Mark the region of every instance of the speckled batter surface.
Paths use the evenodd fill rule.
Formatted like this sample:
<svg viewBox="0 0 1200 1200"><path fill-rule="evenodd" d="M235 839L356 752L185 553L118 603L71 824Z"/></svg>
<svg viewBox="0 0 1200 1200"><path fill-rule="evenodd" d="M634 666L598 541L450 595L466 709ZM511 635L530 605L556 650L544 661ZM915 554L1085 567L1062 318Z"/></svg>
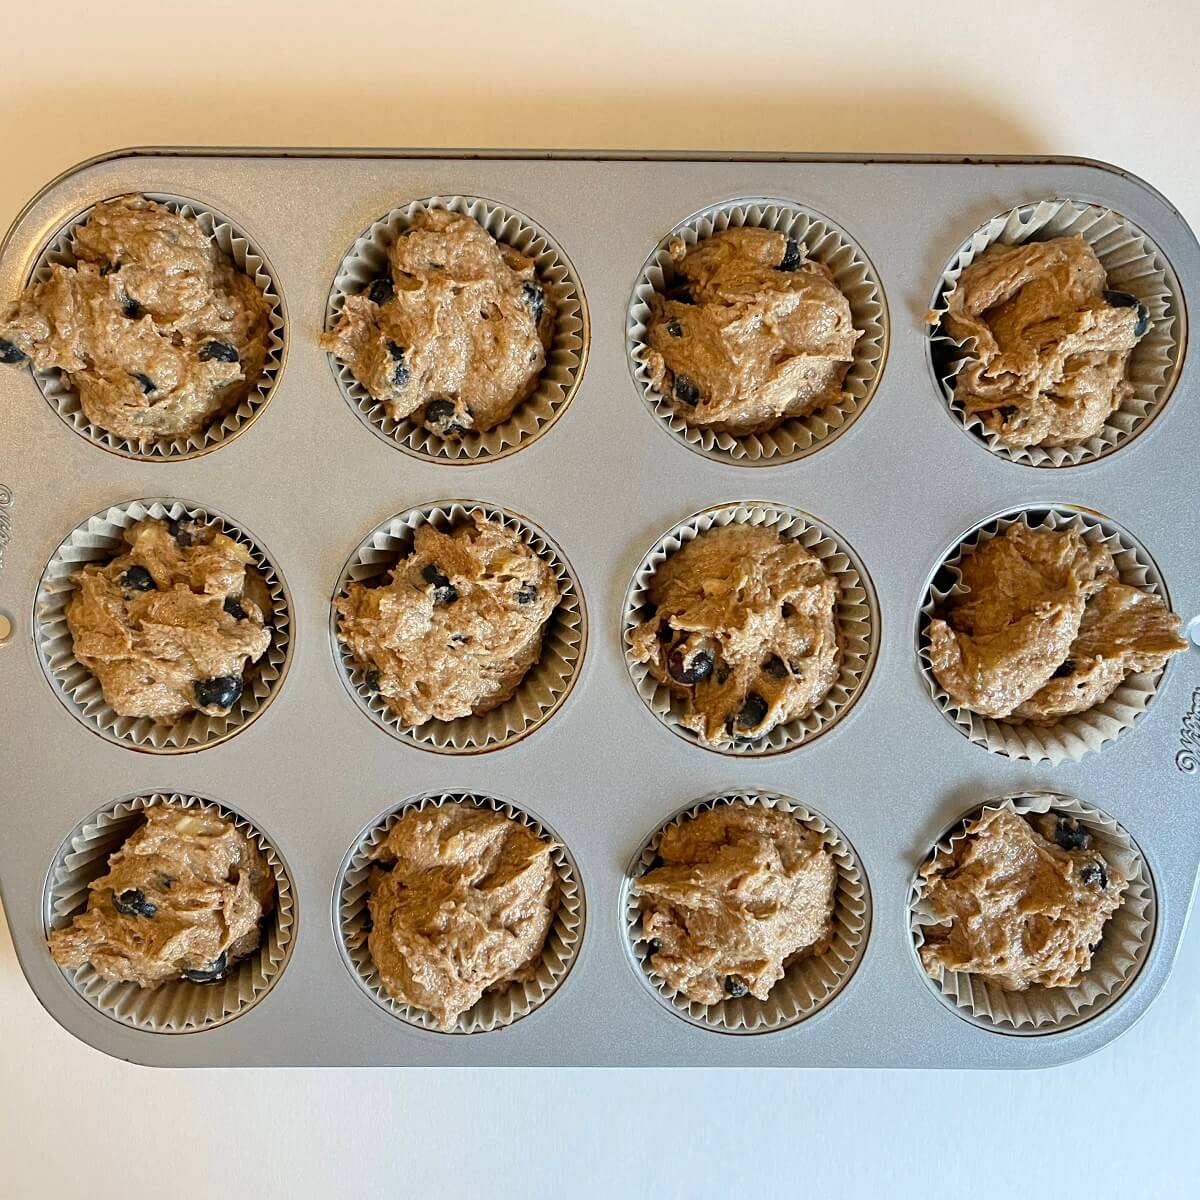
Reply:
<svg viewBox="0 0 1200 1200"><path fill-rule="evenodd" d="M631 654L653 677L686 702L680 723L711 744L760 739L778 725L806 716L823 700L838 677L842 658L836 615L838 588L817 557L799 543L763 526L732 524L701 532L657 569L648 588L648 616L631 634Z"/></svg>
<svg viewBox="0 0 1200 1200"><path fill-rule="evenodd" d="M642 933L650 948L649 965L675 992L706 1006L750 994L764 1001L792 961L824 952L832 940L837 867L821 836L805 827L791 813L757 804L723 804L667 828L657 849L660 862L632 884L642 915Z"/></svg>
<svg viewBox="0 0 1200 1200"><path fill-rule="evenodd" d="M108 872L92 882L86 912L75 917L68 926L49 932L50 951L60 966L72 970L88 963L104 978L150 988L181 978L206 983L222 978L235 963L259 947L262 920L275 906L274 878L258 846L231 821L212 811L158 804L146 810L145 821L108 860Z"/></svg>
<svg viewBox="0 0 1200 1200"><path fill-rule="evenodd" d="M230 711L243 693L246 665L262 658L273 637L264 620L271 610L269 594L247 548L213 528L193 523L145 519L125 531L128 550L106 563L89 563L74 576L75 592L65 609L76 659L97 677L106 702L122 717L146 717L165 725L195 710L214 716Z"/></svg>
<svg viewBox="0 0 1200 1200"><path fill-rule="evenodd" d="M446 721L490 711L510 698L540 655L544 630L561 597L554 571L516 533L476 513L471 521L447 533L425 524L415 531L413 552L396 565L384 586L351 585L337 601L340 637L379 694L406 725L418 726L433 718Z"/></svg>
<svg viewBox="0 0 1200 1200"><path fill-rule="evenodd" d="M923 926L924 942L919 952L926 971L937 980L944 971L968 972L1006 991L1023 991L1034 985L1049 988L1075 986L1090 968L1095 947L1101 942L1107 921L1119 907L1128 883L1093 844L1092 835L1073 818L1051 814L1023 817L1007 809L996 809L975 820L950 855L940 855L921 869L926 906L935 918L948 923Z"/></svg>
<svg viewBox="0 0 1200 1200"><path fill-rule="evenodd" d="M843 383L861 332L854 328L850 305L827 267L806 257L798 242L774 230L744 227L719 232L688 249L680 238L669 247L672 279L667 294L653 294L647 336L649 347L646 359L651 382L687 424L738 434L768 431L784 421L843 400Z"/></svg>
<svg viewBox="0 0 1200 1200"><path fill-rule="evenodd" d="M387 993L399 1002L432 1012L443 1029L449 1029L489 991L534 978L560 901L552 855L554 844L537 836L522 823L499 813L460 803L449 803L404 813L372 855L374 868L368 905L372 924L367 945Z"/></svg>
<svg viewBox="0 0 1200 1200"><path fill-rule="evenodd" d="M965 594L951 596L929 626L930 660L934 675L953 701L983 716L1046 726L1105 701L1130 673L1160 670L1171 655L1188 648L1179 633L1180 620L1157 595L1120 583L1112 554L1105 545L1087 543L1075 529L1030 528L1020 522L965 556L960 567Z"/></svg>
<svg viewBox="0 0 1200 1200"><path fill-rule="evenodd" d="M966 268L949 296L942 324L955 340L974 339L969 359L955 378L955 394L968 414L980 414L985 428L1009 448L1070 445L1098 435L1111 414L1134 392L1126 376L1130 352L1149 328L1149 314L1134 296L1108 290L1107 275L1093 248L1078 236L1014 246L993 245Z"/></svg>
<svg viewBox="0 0 1200 1200"><path fill-rule="evenodd" d="M536 389L553 336L556 316L555 302L538 279L533 260L497 241L472 217L441 209L422 209L390 247L388 272L359 293L346 298L336 326L322 337L321 346L339 358L393 419L409 418L438 436L456 437L468 431L486 431L509 418L516 407Z"/></svg>
<svg viewBox="0 0 1200 1200"><path fill-rule="evenodd" d="M267 356L270 306L261 290L206 234L197 221L138 195L99 203L73 236L74 266L53 265L47 281L31 283L0 318L0 361L62 370L78 393L83 413L91 423L118 436L139 442L195 434L238 404L260 382Z"/></svg>

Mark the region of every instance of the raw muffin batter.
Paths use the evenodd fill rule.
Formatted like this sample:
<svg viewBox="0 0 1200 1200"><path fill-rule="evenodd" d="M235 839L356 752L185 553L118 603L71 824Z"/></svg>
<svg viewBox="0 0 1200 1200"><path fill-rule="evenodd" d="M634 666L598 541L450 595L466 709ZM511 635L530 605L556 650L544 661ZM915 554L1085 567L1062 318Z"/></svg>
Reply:
<svg viewBox="0 0 1200 1200"><path fill-rule="evenodd" d="M65 608L76 659L98 678L106 702L121 716L149 718L167 724L194 710L217 716L232 709L243 692L243 673L248 663L259 660L271 644L271 633L264 625L264 614L270 611L269 594L245 547L214 529L193 523L145 519L124 532L130 549L107 563L86 565L73 577L77 589Z"/></svg>
<svg viewBox="0 0 1200 1200"><path fill-rule="evenodd" d="M73 919L69 926L49 932L50 951L61 967L74 970L89 962L99 975L112 981L129 981L148 989L179 978L202 984L222 979L235 962L259 947L261 922L274 906L276 884L259 848L231 821L211 811L158 804L145 811L145 822L108 858L109 873L91 882L87 911Z"/></svg>
<svg viewBox="0 0 1200 1200"><path fill-rule="evenodd" d="M239 403L260 380L267 354L269 304L260 290L205 233L197 221L136 195L99 203L73 237L76 266L53 265L49 280L30 284L0 320L0 362L31 362L39 369L60 368L79 394L82 410L90 422L118 436L137 441L194 434Z"/></svg>
<svg viewBox="0 0 1200 1200"><path fill-rule="evenodd" d="M371 856L376 864L368 904L372 924L367 945L386 991L396 1000L431 1012L446 1031L488 991L534 978L559 902L551 842L541 839L521 823L496 812L461 803L449 803L404 814Z"/></svg>
<svg viewBox="0 0 1200 1200"><path fill-rule="evenodd" d="M854 328L849 303L826 266L805 258L798 242L773 230L745 227L720 232L688 249L680 238L669 247L676 279L666 295L653 294L647 339L650 347L646 360L653 387L668 399L686 424L739 434L766 431L786 420L838 402L860 332Z"/></svg>
<svg viewBox="0 0 1200 1200"><path fill-rule="evenodd" d="M544 629L561 597L553 570L515 533L476 513L472 521L446 534L429 525L416 529L413 552L394 567L388 585L371 587L353 582L337 602L340 637L373 686L405 725L418 726L433 718L445 721L490 711L509 699L540 655Z"/></svg>
<svg viewBox="0 0 1200 1200"><path fill-rule="evenodd" d="M955 340L974 339L969 359L955 378L955 394L968 414L981 414L985 428L1009 447L1068 445L1098 435L1108 418L1134 391L1126 379L1128 359L1135 344L1149 330L1149 312L1133 295L1107 290L1107 275L1094 251L1081 236L1014 246L993 245L966 268L948 298L942 326Z"/></svg>
<svg viewBox="0 0 1200 1200"><path fill-rule="evenodd" d="M923 925L922 961L929 976L939 980L945 970L971 973L1006 991L1023 991L1031 986L1060 987L1076 985L1091 966L1093 950L1101 941L1105 924L1120 905L1128 883L1091 844L1091 834L1072 818L1048 814L1024 818L1007 809L996 809L975 820L952 854L939 856L921 868L926 906L944 925Z"/></svg>
<svg viewBox="0 0 1200 1200"><path fill-rule="evenodd" d="M393 419L409 418L438 436L455 437L469 430L487 431L506 419L535 389L554 333L556 304L538 280L533 260L497 241L471 217L441 209L419 210L389 249L389 272L372 282L363 292L346 298L336 327L321 337L321 347L337 356Z"/></svg>
<svg viewBox="0 0 1200 1200"><path fill-rule="evenodd" d="M929 623L930 659L934 675L955 702L983 716L1047 725L1096 705L1112 694L1130 672L1161 670L1170 655L1187 648L1179 633L1180 618L1167 610L1160 596L1120 584L1111 552L1103 545L1088 545L1076 530L1032 529L1018 522L965 557L960 568L967 593L950 597L944 613Z"/></svg>
<svg viewBox="0 0 1200 1200"><path fill-rule="evenodd" d="M797 541L786 539L770 528L730 523L701 533L658 568L648 590L650 615L631 635L631 654L687 705L680 723L708 742L760 739L778 725L806 716L822 701L837 678L842 660L835 613L839 590L818 559Z"/></svg>
<svg viewBox="0 0 1200 1200"><path fill-rule="evenodd" d="M632 884L642 912L642 933L650 948L650 966L675 991L704 1006L750 994L764 1001L789 964L805 956L822 954L832 941L836 865L822 838L787 812L756 804L724 804L666 829L657 851L661 861Z"/></svg>

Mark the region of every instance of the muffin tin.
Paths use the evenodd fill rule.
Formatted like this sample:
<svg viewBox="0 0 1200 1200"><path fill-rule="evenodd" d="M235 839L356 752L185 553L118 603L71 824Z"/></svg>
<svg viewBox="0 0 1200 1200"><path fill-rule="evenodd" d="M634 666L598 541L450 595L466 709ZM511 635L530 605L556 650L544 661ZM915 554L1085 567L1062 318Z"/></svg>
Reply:
<svg viewBox="0 0 1200 1200"><path fill-rule="evenodd" d="M130 191L175 196L225 217L267 262L286 319L276 386L242 434L184 461L139 461L111 453L63 423L28 370L0 370L5 452L0 463L0 629L0 721L5 792L14 815L0 844L0 883L18 958L42 1005L73 1034L113 1056L154 1065L780 1065L1031 1067L1070 1061L1106 1044L1137 1020L1166 981L1182 935L1200 863L1200 650L1176 657L1133 727L1077 760L1054 763L989 752L954 728L932 698L918 655L922 604L936 568L971 531L1013 510L1071 507L1128 531L1150 558L1176 612L1198 629L1193 428L1200 367L1186 337L1188 303L1200 288L1200 246L1170 202L1126 171L1080 160L847 158L787 156L146 149L107 156L69 171L25 207L0 250L0 299L13 298L62 231L95 201ZM412 454L367 426L346 399L317 341L347 248L385 215L426 198L480 197L546 232L573 268L580 291L578 386L541 436L501 457L459 466ZM1170 398L1110 455L1080 465L1041 468L995 455L946 408L925 323L947 269L972 233L1011 209L1061 197L1114 210L1148 236L1178 282L1178 368ZM629 312L640 276L666 234L708 211L789 204L847 234L879 279L882 364L872 394L844 429L795 461L714 458L696 451L647 406L630 360ZM39 581L60 544L90 516L144 497L229 515L267 548L290 597L288 667L268 708L219 744L161 757L97 736L69 713L42 668L36 605ZM854 552L875 596L877 657L854 704L818 738L774 755L716 755L676 735L649 711L629 677L622 644L626 597L639 565L666 530L726 503L798 509ZM349 694L330 637L330 603L349 556L394 515L457 501L506 510L544 531L577 577L588 637L574 685L550 718L516 742L483 754L432 753L379 727ZM269 990L250 1008L214 1026L166 1037L107 1016L52 961L44 945L52 881L73 830L124 798L158 793L203 796L266 830L291 879L291 948ZM1078 798L1125 828L1144 854L1155 914L1142 963L1115 1003L1064 1031L1019 1036L972 1022L941 1000L917 967L907 905L913 873L941 836L966 814L994 797L1051 792ZM522 1019L454 1037L403 1019L373 996L348 961L341 908L344 872L360 842L401 803L431 795L492 797L552 827L577 871L580 943L566 978ZM622 904L639 850L674 814L713 795L785 796L839 830L861 865L870 902L865 947L845 986L805 1020L758 1032L689 1019L647 986Z"/></svg>

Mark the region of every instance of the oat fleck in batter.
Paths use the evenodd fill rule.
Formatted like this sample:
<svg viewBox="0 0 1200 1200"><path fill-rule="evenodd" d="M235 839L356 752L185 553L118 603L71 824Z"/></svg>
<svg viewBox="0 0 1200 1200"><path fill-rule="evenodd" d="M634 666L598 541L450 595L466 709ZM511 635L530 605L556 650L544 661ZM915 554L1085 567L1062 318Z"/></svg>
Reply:
<svg viewBox="0 0 1200 1200"><path fill-rule="evenodd" d="M940 855L921 869L927 907L943 924L925 926L921 957L928 975L939 980L945 970L971 973L1006 991L1023 991L1034 985L1051 988L1075 986L1091 967L1093 948L1100 944L1106 922L1119 907L1128 883L1092 845L1090 832L1071 818L1050 814L1022 817L1003 807L986 813L972 824L951 855Z"/></svg>
<svg viewBox="0 0 1200 1200"><path fill-rule="evenodd" d="M838 677L842 657L835 613L839 590L818 559L799 543L762 526L731 524L702 532L659 567L648 588L650 615L631 635L631 651L636 661L646 664L651 675L687 703L680 723L709 743L761 739L777 725L807 716L823 700Z"/></svg>
<svg viewBox="0 0 1200 1200"><path fill-rule="evenodd" d="M468 431L486 431L505 421L536 388L552 340L556 316L554 301L537 277L533 260L496 240L471 217L441 209L419 210L390 248L388 270L361 293L347 297L336 327L321 337L321 347L337 356L393 419L409 418L440 437L457 437Z"/></svg>
<svg viewBox="0 0 1200 1200"><path fill-rule="evenodd" d="M966 268L949 296L942 325L955 340L974 339L971 357L956 377L954 392L968 414L981 414L985 428L1008 447L1067 446L1098 435L1109 417L1134 391L1126 377L1129 357L1138 340L1148 332L1150 320L1147 308L1131 294L1107 290L1107 274L1090 245L1080 236L1014 246L993 245Z"/></svg>
<svg viewBox="0 0 1200 1200"><path fill-rule="evenodd" d="M688 249L680 238L669 249L675 277L667 294L653 294L649 321L647 366L654 389L670 399L676 413L688 424L738 434L767 431L784 421L842 401L843 385L860 332L854 328L850 305L826 266L805 257L798 242L772 230L746 227L724 230Z"/></svg>
<svg viewBox="0 0 1200 1200"><path fill-rule="evenodd" d="M394 567L387 585L370 587L354 582L337 602L340 636L387 705L407 725L418 726L431 719L449 720L490 711L509 699L540 655L544 630L561 597L553 570L514 532L476 513L472 521L446 534L429 525L416 529L413 552Z"/></svg>
<svg viewBox="0 0 1200 1200"><path fill-rule="evenodd" d="M90 422L118 436L139 442L194 434L237 405L257 385L266 362L270 306L260 289L205 233L197 221L138 195L99 203L73 236L74 266L53 265L47 281L31 283L0 318L0 363L32 362L39 369L59 368L78 392L83 413Z"/></svg>
<svg viewBox="0 0 1200 1200"><path fill-rule="evenodd" d="M965 594L953 596L929 627L931 670L953 701L983 716L1049 726L1066 716L1082 712L1107 699L1132 672L1159 671L1171 655L1188 648L1179 634L1180 620L1157 595L1119 583L1113 554L1102 544L1089 545L1075 529L1054 530L1017 524L964 557L961 568Z"/></svg>
<svg viewBox="0 0 1200 1200"><path fill-rule="evenodd" d="M76 659L98 678L106 702L121 716L148 718L167 724L196 709L212 716L229 712L243 693L243 670L267 651L272 635L264 625L264 614L270 611L269 593L246 548L218 531L195 523L145 519L125 531L129 550L106 563L88 564L74 576L76 590L65 608Z"/></svg>
<svg viewBox="0 0 1200 1200"><path fill-rule="evenodd" d="M551 854L555 844L540 838L518 820L462 803L448 803L403 814L372 856L375 864L368 903L372 923L367 945L386 991L397 1001L430 1011L447 1031L489 991L534 978L560 901Z"/></svg>
<svg viewBox="0 0 1200 1200"><path fill-rule="evenodd" d="M63 968L76 969L88 963L105 979L132 982L145 989L179 978L199 983L221 980L235 963L259 947L262 919L274 908L276 884L259 848L231 821L212 811L163 804L146 809L145 821L108 860L109 872L91 883L87 911L75 917L69 926L49 932L50 953Z"/></svg>
<svg viewBox="0 0 1200 1200"><path fill-rule="evenodd" d="M740 802L721 805L666 829L657 852L663 862L638 878L632 886L642 912L642 934L651 947L650 966L675 991L704 1006L750 994L764 1001L790 964L803 957L822 954L832 941L836 865L822 838L785 811Z"/></svg>

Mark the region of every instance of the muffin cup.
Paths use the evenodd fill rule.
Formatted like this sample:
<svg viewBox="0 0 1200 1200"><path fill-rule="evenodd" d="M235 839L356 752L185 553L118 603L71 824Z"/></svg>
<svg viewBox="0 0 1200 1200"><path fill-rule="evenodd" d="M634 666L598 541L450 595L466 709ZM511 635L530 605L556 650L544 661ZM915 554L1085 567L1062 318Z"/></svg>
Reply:
<svg viewBox="0 0 1200 1200"><path fill-rule="evenodd" d="M275 879L276 905L264 921L262 942L256 951L237 961L224 979L213 984L198 984L180 979L149 990L128 982L111 982L99 976L89 964L75 970L61 969L65 978L84 1000L108 1017L130 1027L152 1033L181 1034L212 1028L234 1019L258 1003L274 985L287 962L293 942L296 918L293 888L288 870L270 839L239 814L205 797L184 793L155 793L130 796L100 810L78 825L60 849L50 869L42 898L45 931L63 927L87 908L88 884L106 873L108 858L141 825L140 815L150 807L163 804L215 813L230 820L259 846Z"/></svg>
<svg viewBox="0 0 1200 1200"><path fill-rule="evenodd" d="M267 354L263 372L254 388L234 407L194 434L138 441L121 437L90 422L84 415L78 394L64 372L58 369L33 369L32 374L46 399L65 423L90 442L121 456L146 461L176 461L199 457L234 439L251 425L270 399L284 364L286 311L270 264L244 231L222 214L191 199L161 193L137 193L185 217L194 217L207 236L258 286L270 306ZM73 247L74 231L88 220L95 206L89 207L58 232L42 251L28 281L37 283L49 278L52 265L75 266L76 260Z"/></svg>
<svg viewBox="0 0 1200 1200"><path fill-rule="evenodd" d="M838 534L803 511L759 500L725 504L695 514L668 530L642 559L626 592L623 611L623 649L630 678L649 711L679 737L705 749L731 756L766 756L790 751L817 738L842 719L863 693L878 655L881 619L873 584L858 556ZM710 744L681 724L686 703L651 675L647 666L633 657L631 641L634 629L641 623L654 575L667 560L704 531L733 524L773 527L785 539L797 541L816 556L840 587L836 615L841 640L842 660L838 678L826 696L808 716L779 724L760 740Z"/></svg>
<svg viewBox="0 0 1200 1200"><path fill-rule="evenodd" d="M858 418L874 393L883 369L888 343L888 318L883 289L874 266L848 233L817 212L781 199L747 198L716 204L684 220L662 239L641 270L628 307L626 326L627 351L633 378L649 410L676 441L713 460L744 466L780 465L806 457L834 440ZM651 296L666 289L674 270L668 248L677 237L689 248L723 230L745 226L772 229L798 240L806 256L827 266L850 304L854 327L861 332L844 383L845 399L801 417L790 418L762 433L734 434L686 424L666 398L652 386L647 361Z"/></svg>
<svg viewBox="0 0 1200 1200"><path fill-rule="evenodd" d="M932 326L928 345L931 367L946 407L958 423L999 457L1035 467L1073 466L1103 458L1129 442L1151 423L1166 404L1178 376L1186 343L1186 311L1178 280L1163 254L1144 232L1127 219L1105 207L1073 200L1057 199L1022 205L999 215L974 232L960 248L942 273L931 308ZM1136 295L1148 308L1152 322L1149 331L1137 344L1129 358L1128 376L1135 393L1110 415L1099 435L1069 446L1009 448L985 428L980 414L968 416L954 394L956 375L972 357L974 338L959 343L942 330L941 319L963 270L993 244L1014 245L1080 234L1092 246L1108 275L1108 287Z"/></svg>
<svg viewBox="0 0 1200 1200"><path fill-rule="evenodd" d="M966 534L946 555L927 586L918 621L917 644L919 665L936 705L951 723L975 744L1014 759L1057 764L1065 760L1078 761L1088 753L1098 751L1133 726L1151 704L1170 665L1156 672L1130 674L1108 699L1082 713L1071 715L1048 727L1010 723L978 715L953 700L934 676L929 657L928 625L950 596L965 594L960 568L966 553L1000 535L1014 524L1057 530L1076 529L1088 544L1106 544L1114 556L1121 582L1157 594L1170 606L1166 587L1149 553L1124 529L1098 513L1068 505L1053 505L1011 510L990 519Z"/></svg>
<svg viewBox="0 0 1200 1200"><path fill-rule="evenodd" d="M334 896L334 920L341 956L356 980L375 1003L405 1023L432 1032L450 1035L485 1033L512 1025L545 1003L566 978L576 961L582 942L585 919L584 887L575 860L558 835L536 816L510 802L474 792L428 792L400 803L363 831L343 862ZM445 804L465 804L500 813L524 825L539 837L556 844L551 856L557 879L559 907L548 934L537 971L531 981L513 981L487 993L448 1030L443 1030L431 1012L401 1003L386 993L369 951L368 932L371 856L400 818L409 812Z"/></svg>
<svg viewBox="0 0 1200 1200"><path fill-rule="evenodd" d="M359 708L381 729L409 745L444 754L473 754L496 750L521 740L546 723L567 699L581 671L587 643L587 615L581 584L560 548L535 523L506 509L469 500L449 500L410 509L391 518L372 531L349 557L338 578L332 601L346 594L350 583L386 584L388 572L412 551L416 529L429 524L446 533L478 513L514 532L553 570L560 590L560 600L544 630L541 653L510 699L484 714L447 721L432 719L419 726L407 726L366 683L367 671L358 666L339 636L339 615L333 602L330 607L330 640L342 681Z"/></svg>
<svg viewBox="0 0 1200 1200"><path fill-rule="evenodd" d="M262 544L243 527L221 513L180 500L162 498L127 501L88 517L62 542L43 571L34 602L34 631L43 672L65 707L80 722L110 742L152 753L170 754L192 752L224 741L246 727L266 709L280 688L291 658L291 600L283 577ZM272 642L265 654L243 672L244 688L237 705L228 713L214 717L195 710L169 725L117 714L104 698L97 678L75 658L65 610L75 591L73 576L88 562L107 562L127 550L123 531L144 519L190 519L217 529L248 549L272 599L265 623L272 627Z"/></svg>
<svg viewBox="0 0 1200 1200"><path fill-rule="evenodd" d="M914 875L909 894L909 915L916 966L933 992L957 1015L982 1028L1005 1034L1032 1035L1063 1032L1095 1017L1115 1003L1133 982L1149 955L1155 932L1157 906L1153 879L1140 850L1126 830L1105 813L1074 798L1056 793L1020 793L991 800L966 814L941 837L925 861L944 859L968 834L968 827L984 814L1004 807L1019 815L1055 812L1074 817L1093 834L1094 843L1108 862L1130 881L1121 905L1106 924L1100 945L1082 982L1072 987L1050 988L1034 985L1024 992L1009 992L964 972L944 972L938 981L927 975L919 956L926 928L944 924L927 908L925 885L919 871Z"/></svg>
<svg viewBox="0 0 1200 1200"><path fill-rule="evenodd" d="M420 459L450 465L468 465L502 458L532 443L554 424L570 404L584 371L589 341L589 320L583 289L573 265L549 233L519 211L473 196L432 196L393 210L369 227L355 242L342 261L327 300L325 330L333 330L347 296L360 293L387 268L389 247L422 209L444 209L474 218L496 241L513 247L534 261L538 280L557 307L555 331L537 387L506 420L486 432L471 431L458 438L441 438L407 418L396 420L358 381L347 366L330 353L329 362L339 388L358 417L380 438Z"/></svg>
<svg viewBox="0 0 1200 1200"><path fill-rule="evenodd" d="M670 817L643 843L626 872L621 901L629 957L639 977L664 1008L694 1025L722 1033L749 1034L776 1032L798 1024L829 1004L849 982L865 952L871 921L871 899L866 873L853 847L839 830L823 816L791 798L775 792L750 790L717 793L683 807ZM642 915L632 883L649 869L665 831L711 809L731 804L758 805L790 812L802 825L820 835L834 857L838 873L834 901L834 938L828 950L819 955L804 957L792 963L764 1002L751 995L706 1006L689 1000L683 993L672 991L666 981L652 970L641 926Z"/></svg>

